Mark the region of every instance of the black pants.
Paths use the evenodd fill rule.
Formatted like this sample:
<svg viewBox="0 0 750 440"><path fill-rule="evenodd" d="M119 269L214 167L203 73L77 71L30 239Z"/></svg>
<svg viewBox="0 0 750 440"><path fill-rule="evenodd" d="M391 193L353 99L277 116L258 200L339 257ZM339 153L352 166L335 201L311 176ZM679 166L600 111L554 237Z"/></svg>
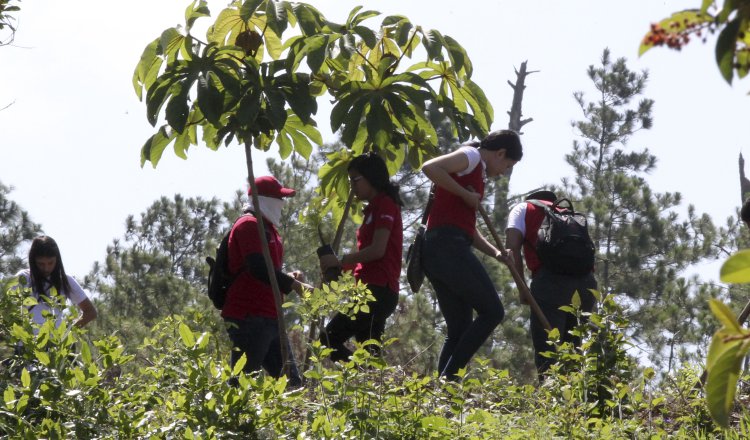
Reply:
<svg viewBox="0 0 750 440"><path fill-rule="evenodd" d="M589 312L594 308L595 298L588 289L597 289L597 284L593 274L577 277L552 273L542 268L535 275L532 279L530 289L533 296L552 328L558 329L562 342L571 342L575 347L579 347L581 342L578 337L573 337L569 332L580 324L575 315L559 310L561 306L571 304L573 294L578 291L581 301L581 310ZM542 356L541 353L554 350L553 346L548 343L547 331L533 312L531 313L530 328L535 354L535 364L540 377L553 363L553 359Z"/></svg>
<svg viewBox="0 0 750 440"><path fill-rule="evenodd" d="M387 319L395 311L398 301L398 294L387 287L381 286L367 285L376 301L368 303L370 313L360 312L356 313L354 321L348 316L340 313L335 315L328 324L320 338L321 343L335 350L331 355L331 359L335 361L348 359L352 355L352 351L343 344L353 336L357 342L362 343L371 339L380 340L384 332ZM368 346L368 351L375 356L381 354L377 346Z"/></svg>
<svg viewBox="0 0 750 440"><path fill-rule="evenodd" d="M247 362L242 370L246 373L256 372L263 368L273 377L277 378L281 376L283 369L280 338L278 328L278 320L271 318L249 315L243 320L228 318L223 318L227 325L227 331L234 348L231 353L230 361L232 368L244 353ZM288 363L288 380L290 386L299 386L302 382L294 358L291 347L287 346L289 356Z"/></svg>
<svg viewBox="0 0 750 440"><path fill-rule="evenodd" d="M472 251L472 239L466 232L454 227L440 227L426 232L422 255L425 273L434 288L440 309L445 319L447 330L447 335L439 357L438 368L439 374L455 380L458 370L465 367L471 358L501 322L504 316L504 308L492 281L481 263Z"/></svg>

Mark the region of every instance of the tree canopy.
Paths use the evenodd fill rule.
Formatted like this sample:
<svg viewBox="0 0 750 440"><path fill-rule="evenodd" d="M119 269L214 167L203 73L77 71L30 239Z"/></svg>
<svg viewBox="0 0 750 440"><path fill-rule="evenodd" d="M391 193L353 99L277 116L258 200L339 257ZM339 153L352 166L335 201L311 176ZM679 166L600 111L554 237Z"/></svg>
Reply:
<svg viewBox="0 0 750 440"><path fill-rule="evenodd" d="M341 141L351 152L334 152L321 171L321 184L325 195L334 192L343 200L348 193L345 168L349 155L368 150L378 151L386 160L392 173L406 161L417 169L425 158L435 154L438 141L434 126L425 116L426 105L434 103L451 123L451 134L462 141L488 132L494 113L481 88L471 80L473 67L467 52L450 36L415 25L406 16L387 16L373 29L364 23L381 15L377 12L354 8L344 23L333 23L310 4L268 0L235 1L219 13L203 40L190 33L197 19L211 15L205 1L194 1L186 10L184 27L167 29L147 46L134 72L133 85L140 99L145 96L148 121L156 127L161 117L166 121L141 149L141 161L157 164L165 148L173 142L175 154L185 158L188 147L203 142L212 150L236 140L266 151L275 143L283 160L295 151L307 159L315 145L323 143L314 121L318 97L328 94L334 104L330 117L331 130L341 132Z"/></svg>

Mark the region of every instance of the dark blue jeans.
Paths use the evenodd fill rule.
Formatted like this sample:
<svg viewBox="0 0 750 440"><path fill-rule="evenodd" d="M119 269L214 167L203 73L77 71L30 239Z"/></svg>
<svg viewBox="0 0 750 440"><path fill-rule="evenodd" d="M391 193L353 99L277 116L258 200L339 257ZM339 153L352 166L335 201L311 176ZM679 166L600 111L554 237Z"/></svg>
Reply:
<svg viewBox="0 0 750 440"><path fill-rule="evenodd" d="M458 370L465 367L471 358L491 334L504 317L504 309L493 283L482 264L472 251L472 239L466 232L454 227L439 227L426 232L422 256L425 273L435 291L439 307L445 319L447 330L447 335L439 357L438 368L439 374L453 380Z"/></svg>
<svg viewBox="0 0 750 440"><path fill-rule="evenodd" d="M386 322L389 316L395 311L398 301L398 294L383 286L368 285L368 287L375 298L374 302L368 303L370 313L361 312L357 313L354 320L343 314L336 314L327 325L320 338L321 343L335 350L331 355L331 360L335 361L348 359L353 353L343 344L353 336L356 341L361 343L371 339L380 340L384 332ZM378 347L371 345L366 348L374 356L381 355Z"/></svg>
<svg viewBox="0 0 750 440"><path fill-rule="evenodd" d="M229 318L224 318L229 336L234 348L231 353L231 362L232 368L244 353L247 359L243 372L248 373L258 371L264 368L268 374L276 378L280 377L282 372L282 360L278 327L278 321L275 319L250 315L241 320ZM290 345L288 348L289 357L288 362L288 378L290 386L297 386L301 384L301 380Z"/></svg>

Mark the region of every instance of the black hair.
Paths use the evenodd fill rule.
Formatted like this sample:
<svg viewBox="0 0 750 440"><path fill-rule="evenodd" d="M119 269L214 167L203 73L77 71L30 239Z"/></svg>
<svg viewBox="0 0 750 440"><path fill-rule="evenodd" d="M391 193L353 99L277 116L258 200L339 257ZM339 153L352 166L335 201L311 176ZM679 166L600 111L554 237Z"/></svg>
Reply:
<svg viewBox="0 0 750 440"><path fill-rule="evenodd" d="M390 181L388 171L384 161L376 152L370 152L354 157L347 167L347 171L354 170L361 174L377 191L383 192L393 200L398 206L404 206L400 197L398 185Z"/></svg>
<svg viewBox="0 0 750 440"><path fill-rule="evenodd" d="M523 148L518 133L512 130L502 129L504 130L497 130L490 133L480 141L472 141L465 144L479 149L483 149L493 151L498 151L502 149L506 150L506 157L512 160L520 161L523 156Z"/></svg>
<svg viewBox="0 0 750 440"><path fill-rule="evenodd" d="M43 235L34 238L29 249L28 262L31 274L33 289L38 295L45 295L45 281L51 283L56 289L58 294L62 292L69 297L71 288L65 272L59 248L55 240L48 236ZM36 264L37 257L56 257L56 264L48 280L40 272Z"/></svg>
<svg viewBox="0 0 750 440"><path fill-rule="evenodd" d="M742 206L740 213L741 220L750 226L750 197L745 200L745 201Z"/></svg>

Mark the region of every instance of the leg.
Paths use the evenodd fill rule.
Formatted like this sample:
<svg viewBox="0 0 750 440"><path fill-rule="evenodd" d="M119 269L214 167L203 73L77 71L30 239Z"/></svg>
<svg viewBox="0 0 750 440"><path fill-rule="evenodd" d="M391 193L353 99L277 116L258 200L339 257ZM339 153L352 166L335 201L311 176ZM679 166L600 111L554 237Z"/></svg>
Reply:
<svg viewBox="0 0 750 440"><path fill-rule="evenodd" d="M465 367L473 356L501 322L504 316L504 309L492 282L484 268L476 257L472 254L463 259L468 266L464 268L463 297L465 303L476 312L476 317L464 331L451 358L443 371L443 376L452 377L460 369Z"/></svg>
<svg viewBox="0 0 750 440"><path fill-rule="evenodd" d="M274 334L266 332L266 327L260 317L249 316L244 319L240 320L225 318L228 333L233 345L230 361L232 368L244 353L246 357L246 362L242 372L249 373L260 370Z"/></svg>
<svg viewBox="0 0 750 440"><path fill-rule="evenodd" d="M562 342L571 342L575 345L581 343L568 332L577 325L577 318L569 313L560 311L559 306L570 304L574 293L578 290L581 303L581 309L586 312L593 309L595 299L588 289L596 288L596 282L592 274L580 277L556 274L549 271L542 267L537 272L532 280L530 288L533 296L539 305L552 327L559 330ZM541 353L555 349L547 341L547 333L533 313L531 319L531 332L535 353L535 364L540 375L546 371L552 363L552 359L541 356Z"/></svg>
<svg viewBox="0 0 750 440"><path fill-rule="evenodd" d="M272 377L277 378L281 377L283 371L283 367L281 349L281 342L278 330L278 321L269 319L268 318L267 329L270 333L275 333L275 338L272 339L265 357L263 361L263 367ZM287 364L287 375L289 386L293 387L297 387L302 384L302 380L298 370L291 346L287 340L287 351L288 355Z"/></svg>
<svg viewBox="0 0 750 440"><path fill-rule="evenodd" d="M457 348L462 337L472 323L473 316L471 308L452 292L450 287L436 279L431 281L438 302L438 306L445 320L446 328L446 336L440 354L438 361L438 372L442 375Z"/></svg>
<svg viewBox="0 0 750 440"><path fill-rule="evenodd" d="M502 319L504 315L504 310L493 284L482 265L471 250L471 238L453 229L439 229L427 232L423 257L426 274L435 290L440 309L445 318L448 329L448 336L441 352L438 368L441 374L453 378L458 370L464 367ZM474 309L478 315L476 319L472 320Z"/></svg>
<svg viewBox="0 0 750 440"><path fill-rule="evenodd" d="M398 294L383 286L378 286L370 285L369 287L376 300L369 303L370 313L357 314L355 322L359 324L355 332L355 340L361 344L371 339L381 341L385 330L385 325L387 320L394 312L398 303ZM380 347L373 345L368 345L367 350L374 356L380 356Z"/></svg>
<svg viewBox="0 0 750 440"><path fill-rule="evenodd" d="M542 374L547 371L553 362L551 358L546 357L541 354L545 352L554 351L554 346L548 342L548 333L534 313L531 313L530 328L535 355L534 357L535 363L540 379ZM566 323L570 314L559 310L560 305L548 303L540 299L535 298L540 308L552 327L559 330L563 339L566 337L562 334L566 327Z"/></svg>
<svg viewBox="0 0 750 440"><path fill-rule="evenodd" d="M355 334L354 321L351 320L349 316L339 313L337 313L326 326L319 339L321 343L334 350L331 354L331 360L336 361L348 359L353 353L344 345L347 340Z"/></svg>

